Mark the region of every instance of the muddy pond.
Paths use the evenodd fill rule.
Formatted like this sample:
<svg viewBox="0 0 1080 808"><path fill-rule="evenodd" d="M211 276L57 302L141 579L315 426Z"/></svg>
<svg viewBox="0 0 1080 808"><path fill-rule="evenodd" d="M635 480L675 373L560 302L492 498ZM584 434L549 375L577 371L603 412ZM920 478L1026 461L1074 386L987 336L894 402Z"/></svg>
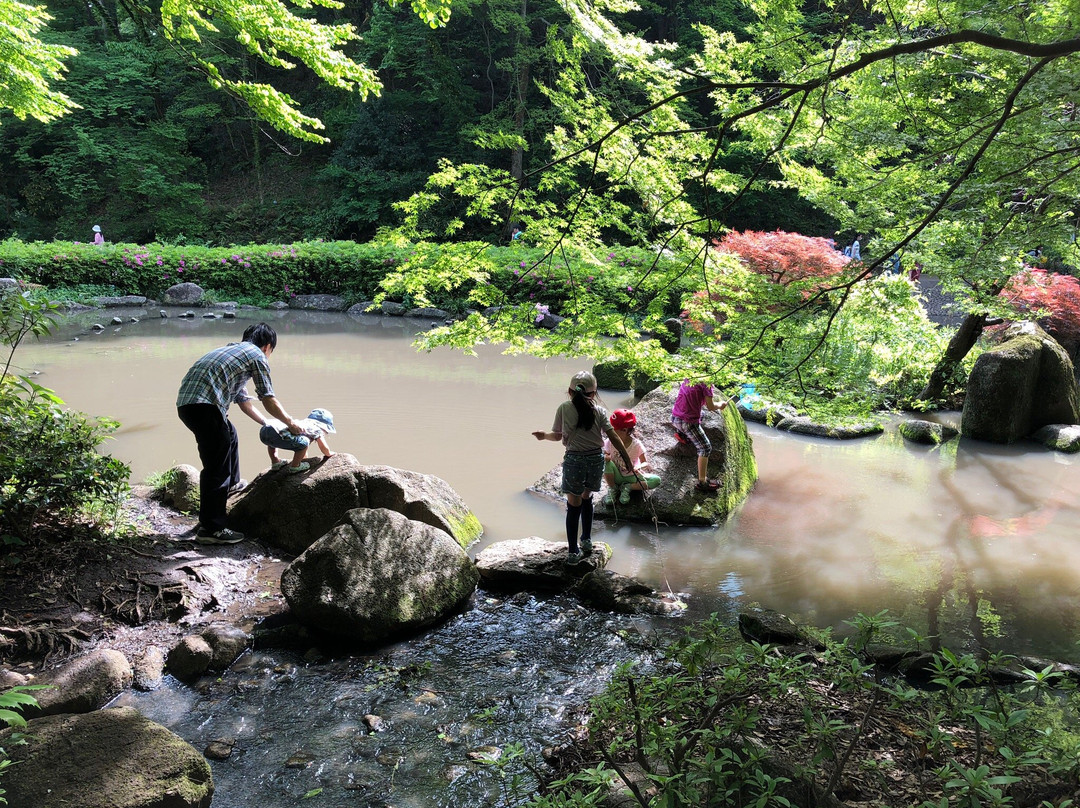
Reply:
<svg viewBox="0 0 1080 808"><path fill-rule="evenodd" d="M521 741L533 752L553 741L568 707L600 688L616 665L641 653L637 638L656 630L674 631L715 611L730 617L750 602L785 612L797 621L846 630L845 620L887 609L905 625L959 648L987 647L1075 661L1080 615L1080 457L1058 454L1030 442L1006 447L957 439L937 449L905 444L891 427L879 437L843 442L795 436L750 423L761 478L747 502L727 525L715 529L661 528L626 523L599 525L595 536L614 547L611 568L665 589L689 594L686 615L659 621L591 613L562 598L503 597L478 591L471 608L429 634L373 654L311 666L285 655L252 654L215 684L196 690L173 683L162 691L123 697L200 748L213 737L236 736L241 753L215 766L216 806L285 806L316 790L318 805L518 805L508 778L468 753ZM295 418L318 406L333 411L337 431L329 445L366 463L386 464L437 475L458 491L484 524L485 534L472 553L495 541L532 535L562 540L563 509L524 490L561 460L559 444L536 441L529 432L548 428L571 374L591 362L502 356L494 347L472 357L445 350L417 354L410 342L426 322L320 313L240 311L235 319L161 319L157 309L89 312L64 319L53 336L24 344L15 356L19 371L56 390L74 408L122 422L106 450L132 465L134 482L181 462L199 465L193 438L175 417L178 382L190 364L207 350L238 339L247 324L262 319L276 326L280 339L270 364L278 397ZM255 424L234 408L232 419L240 433L242 473L250 480L268 464ZM361 731L360 717L369 713L388 714L392 730L373 737ZM608 409L632 405L630 392L601 391ZM95 334L88 326L117 314L126 322ZM958 413L935 416L957 425Z"/></svg>

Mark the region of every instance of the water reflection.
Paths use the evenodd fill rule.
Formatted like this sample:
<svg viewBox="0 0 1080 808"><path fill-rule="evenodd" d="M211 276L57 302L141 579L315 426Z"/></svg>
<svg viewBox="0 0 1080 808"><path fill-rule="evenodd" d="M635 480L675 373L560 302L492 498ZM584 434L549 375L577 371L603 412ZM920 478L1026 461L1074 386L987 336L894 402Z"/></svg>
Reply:
<svg viewBox="0 0 1080 808"><path fill-rule="evenodd" d="M934 449L906 444L893 433L847 443L795 436L751 424L761 478L748 501L729 524L719 529L660 529L622 523L601 527L597 536L615 547L614 570L642 577L660 588L692 593L691 616L706 614L733 599L776 608L804 621L841 628L853 615L889 609L922 634L941 633L951 645L976 643L1073 658L1078 595L1080 487L1075 458L1026 443L1008 447L958 440ZM491 348L472 358L448 351L416 354L409 341L422 323L397 318L304 312L239 311L235 320L159 319L154 308L143 320L92 333L92 322L109 322L101 311L70 319L53 339L21 348L15 359L78 409L117 418L123 425L110 449L133 466L136 480L178 462L198 463L193 440L174 415L175 388L190 363L207 350L238 338L249 321L267 318L279 331L280 343L271 360L275 390L294 415L320 405L333 411L338 429L331 448L355 454L362 462L387 464L439 475L460 492L485 525L484 542L534 535L561 540L564 524L560 507L523 491L561 459L558 444L537 444L529 432L548 426L570 375L585 362L502 356ZM267 462L254 425L237 412L243 474L252 478ZM608 408L630 405L629 394L604 393Z"/></svg>

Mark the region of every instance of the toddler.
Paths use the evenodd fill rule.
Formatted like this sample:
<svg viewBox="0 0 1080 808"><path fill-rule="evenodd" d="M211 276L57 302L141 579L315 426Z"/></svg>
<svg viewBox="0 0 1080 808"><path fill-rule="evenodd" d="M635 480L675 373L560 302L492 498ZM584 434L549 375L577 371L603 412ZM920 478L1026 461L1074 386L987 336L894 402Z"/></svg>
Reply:
<svg viewBox="0 0 1080 808"><path fill-rule="evenodd" d="M268 447L268 454L274 469L285 467L287 473L298 473L308 470L311 466L304 459L311 441L315 441L321 450L324 460L334 456L324 437L325 432L336 433L332 414L326 409L318 408L311 411L307 417L296 422L303 430L303 434L293 434L283 422L273 419L267 419L260 430L260 440ZM294 451L292 462L279 459L278 449Z"/></svg>

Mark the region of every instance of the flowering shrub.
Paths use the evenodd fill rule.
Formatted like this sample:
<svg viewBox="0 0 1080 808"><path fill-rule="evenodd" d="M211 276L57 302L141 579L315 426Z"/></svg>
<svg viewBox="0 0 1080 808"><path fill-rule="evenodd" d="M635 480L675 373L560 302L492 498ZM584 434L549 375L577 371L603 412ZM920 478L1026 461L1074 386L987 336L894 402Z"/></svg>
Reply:
<svg viewBox="0 0 1080 808"><path fill-rule="evenodd" d="M1021 315L1038 317L1040 324L1049 334L1063 344L1080 342L1080 281L1076 277L1028 267L1022 272L1013 277L1001 293Z"/></svg>
<svg viewBox="0 0 1080 808"><path fill-rule="evenodd" d="M564 250L554 257L537 248L492 246L480 243L299 242L289 245L249 245L213 248L196 245L29 243L11 239L0 243L0 273L52 289L93 290L93 294L141 294L158 300L166 289L179 282L194 282L205 289L210 299L266 304L274 300L315 293L337 293L352 301L371 300L380 291L401 302L442 307L450 311L506 305L547 306L549 311L566 314L569 307L597 301L618 312L654 310L676 315L689 280L672 283L668 271L652 271L654 261L670 263L672 259L639 249L613 247L596 254Z"/></svg>
<svg viewBox="0 0 1080 808"><path fill-rule="evenodd" d="M850 260L836 249L833 240L779 231L768 232L747 231L729 233L714 244L710 273L712 279L708 290L698 290L687 302L683 314L697 330L709 330L710 326L724 325L732 314L758 311L765 313L799 303L827 284L830 279L841 273Z"/></svg>
<svg viewBox="0 0 1080 808"><path fill-rule="evenodd" d="M714 244L718 252L735 254L753 271L766 277L775 284L785 285L809 279L827 279L840 273L850 260L837 250L832 239L817 238L777 230L769 233L753 231L731 232Z"/></svg>

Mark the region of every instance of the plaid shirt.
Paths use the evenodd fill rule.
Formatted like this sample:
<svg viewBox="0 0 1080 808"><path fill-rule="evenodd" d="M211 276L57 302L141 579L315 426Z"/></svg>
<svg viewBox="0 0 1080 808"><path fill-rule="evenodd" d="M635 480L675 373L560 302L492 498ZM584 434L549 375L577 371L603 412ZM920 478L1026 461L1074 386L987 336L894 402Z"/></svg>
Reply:
<svg viewBox="0 0 1080 808"><path fill-rule="evenodd" d="M176 403L177 407L197 403L208 403L217 406L226 417L231 403L239 403L253 398L246 390L246 382L252 378L260 398L274 397L268 363L261 349L247 342L229 344L211 351L195 362L182 381Z"/></svg>

